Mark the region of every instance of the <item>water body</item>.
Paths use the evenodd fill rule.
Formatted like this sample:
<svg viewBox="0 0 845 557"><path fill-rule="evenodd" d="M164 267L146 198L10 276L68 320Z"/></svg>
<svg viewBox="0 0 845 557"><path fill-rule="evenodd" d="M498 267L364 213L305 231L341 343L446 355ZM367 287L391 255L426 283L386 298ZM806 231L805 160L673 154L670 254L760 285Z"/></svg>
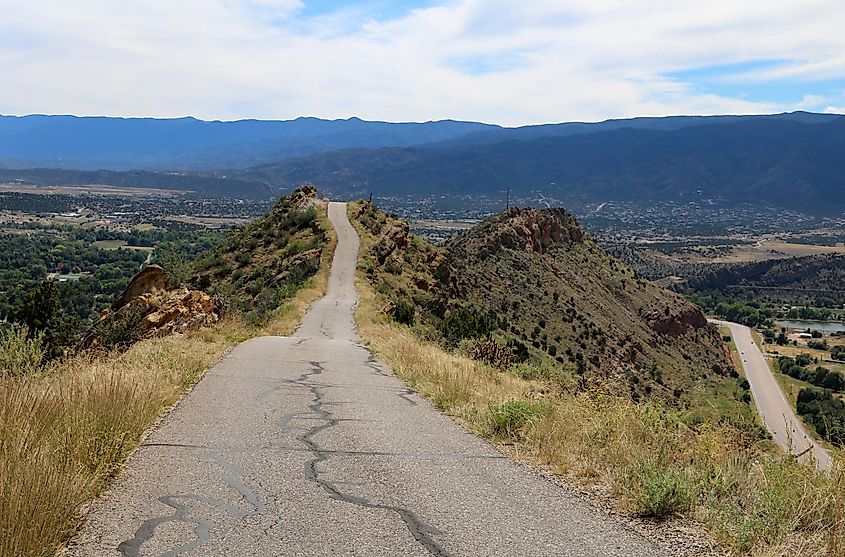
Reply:
<svg viewBox="0 0 845 557"><path fill-rule="evenodd" d="M839 322L828 322L804 320L781 320L774 323L779 327L785 327L791 329L797 329L804 330L808 329L821 331L824 332L841 332L845 331L845 323Z"/></svg>

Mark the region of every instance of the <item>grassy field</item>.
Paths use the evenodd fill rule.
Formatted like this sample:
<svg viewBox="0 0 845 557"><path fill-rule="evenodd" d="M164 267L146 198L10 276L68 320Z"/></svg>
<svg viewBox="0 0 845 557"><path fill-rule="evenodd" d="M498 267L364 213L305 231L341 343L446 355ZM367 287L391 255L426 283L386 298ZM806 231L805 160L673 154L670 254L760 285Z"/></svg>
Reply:
<svg viewBox="0 0 845 557"><path fill-rule="evenodd" d="M92 245L97 248L101 249L110 250L118 249L123 247L127 245L127 242L124 240L96 240Z"/></svg>
<svg viewBox="0 0 845 557"><path fill-rule="evenodd" d="M833 246L825 246L796 243L767 238L763 238L756 242L731 246L727 253L714 257L711 253L707 253L707 245L685 253L676 253L669 256L670 259L694 263L711 264L727 264L756 262L765 260L826 254L845 254L845 246L841 245Z"/></svg>
<svg viewBox="0 0 845 557"><path fill-rule="evenodd" d="M768 344L764 343L762 346L763 351L767 353L776 355L794 357L800 354L808 354L814 358L818 358L820 361L825 359L830 358L830 352L816 349L812 349L805 346L784 345L782 346L775 344Z"/></svg>
<svg viewBox="0 0 845 557"><path fill-rule="evenodd" d="M331 244L324 251L320 271L288 302L274 312L268 322L260 327L248 327L236 318L227 319L212 327L176 336L140 341L123 353L85 353L52 365L47 369L20 377L0 374L0 556L41 557L59 551L82 523L84 506L104 490L152 425L178 401L227 350L242 341L258 335L291 335L309 304L324 293L335 242L330 231ZM331 231L323 212L319 217L324 228Z"/></svg>
<svg viewBox="0 0 845 557"><path fill-rule="evenodd" d="M517 366L507 373L456 353L450 353L415 334L413 328L395 323L381 312L385 302L360 273L358 284L360 299L356 317L362 337L378 357L390 365L396 374L441 410L455 418L472 431L502 446L506 453L582 484L603 486L613 494L618 510L636 515L665 518L688 517L701 521L727 552L736 555L777 556L835 556L845 554L845 475L839 454L834 471L829 477L765 449L766 443L742 428L722 422L707 422L691 429L682 413L651 402L635 403L626 398L595 392L575 392L549 382L523 379L534 374Z"/></svg>

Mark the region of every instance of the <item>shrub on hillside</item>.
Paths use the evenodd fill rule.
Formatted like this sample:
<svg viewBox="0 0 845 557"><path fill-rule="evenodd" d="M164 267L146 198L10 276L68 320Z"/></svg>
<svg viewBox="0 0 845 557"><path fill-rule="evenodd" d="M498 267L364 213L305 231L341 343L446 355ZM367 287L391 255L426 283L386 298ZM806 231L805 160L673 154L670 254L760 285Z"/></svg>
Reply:
<svg viewBox="0 0 845 557"><path fill-rule="evenodd" d="M654 458L645 457L635 462L627 471L623 484L623 488L634 503L636 512L643 516L656 517L663 517L682 514L688 512L694 505L698 489L694 480L681 468L675 465L667 465Z"/></svg>
<svg viewBox="0 0 845 557"><path fill-rule="evenodd" d="M499 343L496 339L492 338L486 339L476 339L473 343L471 354L472 359L483 362L498 369L505 370L509 369L514 363L514 351L510 346Z"/></svg>
<svg viewBox="0 0 845 557"><path fill-rule="evenodd" d="M810 388L804 388L799 391L797 402L797 410L803 419L814 427L820 436L840 447L845 444L845 402L833 396L832 391L828 389Z"/></svg>
<svg viewBox="0 0 845 557"><path fill-rule="evenodd" d="M65 312L62 307L57 286L53 281L44 280L34 288L27 292L24 298L13 311L11 316L14 321L25 328L30 338L36 335L42 335L41 345L44 352L44 359L49 360L57 358L65 354L67 350L77 344L80 327L78 318Z"/></svg>
<svg viewBox="0 0 845 557"><path fill-rule="evenodd" d="M452 309L442 322L441 331L447 342L454 346L458 345L461 340L485 337L495 330L497 325L494 315L471 306L461 306Z"/></svg>
<svg viewBox="0 0 845 557"><path fill-rule="evenodd" d="M396 302L392 315L393 319L399 323L410 326L413 325L415 317L415 306L410 302L404 299L401 299Z"/></svg>
<svg viewBox="0 0 845 557"><path fill-rule="evenodd" d="M487 420L490 433L496 437L518 439L524 436L525 430L551 411L551 405L545 401L531 401L515 399L505 401L490 407Z"/></svg>
<svg viewBox="0 0 845 557"><path fill-rule="evenodd" d="M30 335L26 327L11 326L0 331L0 377L7 376L17 377L24 376L39 371L43 366L45 359L45 352L43 344L44 332L38 332Z"/></svg>
<svg viewBox="0 0 845 557"><path fill-rule="evenodd" d="M142 311L135 309L129 311L113 314L98 322L93 326L89 334L91 338L97 339L99 347L107 349L125 350L142 338L141 325Z"/></svg>

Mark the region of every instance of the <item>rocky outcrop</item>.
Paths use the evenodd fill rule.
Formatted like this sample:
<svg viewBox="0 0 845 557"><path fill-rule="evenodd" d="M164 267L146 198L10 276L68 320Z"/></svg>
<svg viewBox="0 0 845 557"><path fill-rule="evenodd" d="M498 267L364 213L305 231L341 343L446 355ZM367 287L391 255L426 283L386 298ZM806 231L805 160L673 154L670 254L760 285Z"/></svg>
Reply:
<svg viewBox="0 0 845 557"><path fill-rule="evenodd" d="M653 330L662 335L677 337L685 334L692 329L697 329L707 326L707 321L705 315L698 307L687 304L680 308L669 309L668 305L662 314L657 313L653 313L646 315L646 319L650 322Z"/></svg>
<svg viewBox="0 0 845 557"><path fill-rule="evenodd" d="M585 236L574 217L562 209L533 209L511 208L498 216L492 224L496 230L496 235L503 246L513 249L521 248L543 255L552 245L562 243L581 243Z"/></svg>
<svg viewBox="0 0 845 557"><path fill-rule="evenodd" d="M128 306L139 311L143 316L140 321L139 326L142 336L158 336L176 333L180 333L216 323L220 319L222 312L221 304L206 293L199 291L184 289L174 291L155 294L150 293L141 295Z"/></svg>
<svg viewBox="0 0 845 557"><path fill-rule="evenodd" d="M184 288L168 290L166 272L159 266L151 265L139 272L130 282L129 286L110 309L104 311L100 318L91 328L83 343L85 347L125 348L140 339L185 332L213 324L219 321L223 313L223 302L201 291Z"/></svg>
<svg viewBox="0 0 845 557"><path fill-rule="evenodd" d="M290 202L291 206L297 209L305 209L313 205L317 197L317 190L315 186L311 185L306 185L293 191L290 195Z"/></svg>
<svg viewBox="0 0 845 557"><path fill-rule="evenodd" d="M163 268L157 265L149 265L133 276L124 292L119 296L113 305L113 309L118 309L124 306L141 295L147 293L153 293L157 291L165 290L167 286L167 276Z"/></svg>

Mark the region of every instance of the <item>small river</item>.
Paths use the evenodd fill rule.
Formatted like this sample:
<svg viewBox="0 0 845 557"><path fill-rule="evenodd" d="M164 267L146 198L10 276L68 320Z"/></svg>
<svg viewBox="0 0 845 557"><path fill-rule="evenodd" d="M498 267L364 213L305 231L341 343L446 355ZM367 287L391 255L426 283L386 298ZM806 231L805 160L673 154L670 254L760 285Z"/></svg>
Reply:
<svg viewBox="0 0 845 557"><path fill-rule="evenodd" d="M845 323L839 322L828 322L804 320L779 320L775 322L777 327L783 327L804 330L808 329L828 332L845 331Z"/></svg>

